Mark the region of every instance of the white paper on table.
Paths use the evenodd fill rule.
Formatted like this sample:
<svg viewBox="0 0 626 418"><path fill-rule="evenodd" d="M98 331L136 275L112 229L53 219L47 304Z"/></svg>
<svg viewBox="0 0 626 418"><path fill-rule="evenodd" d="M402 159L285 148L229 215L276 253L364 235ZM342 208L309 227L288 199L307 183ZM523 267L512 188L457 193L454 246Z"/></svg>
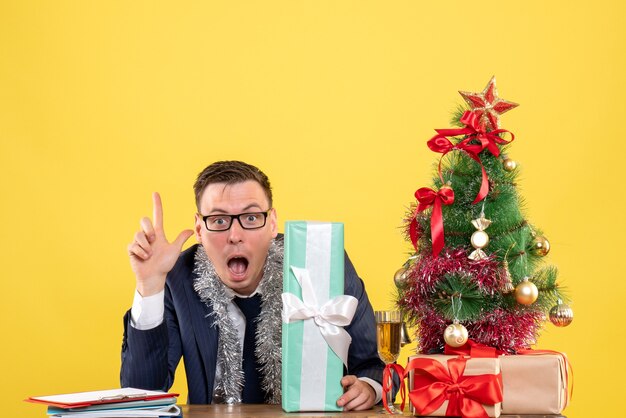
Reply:
<svg viewBox="0 0 626 418"><path fill-rule="evenodd" d="M32 397L28 399L37 401L58 404L66 404L70 406L73 404L85 404L94 402L99 403L108 400L123 399L144 398L148 398L152 396L157 396L164 397L165 392L159 391L154 391L132 388L122 388L116 389L65 394L46 396Z"/></svg>

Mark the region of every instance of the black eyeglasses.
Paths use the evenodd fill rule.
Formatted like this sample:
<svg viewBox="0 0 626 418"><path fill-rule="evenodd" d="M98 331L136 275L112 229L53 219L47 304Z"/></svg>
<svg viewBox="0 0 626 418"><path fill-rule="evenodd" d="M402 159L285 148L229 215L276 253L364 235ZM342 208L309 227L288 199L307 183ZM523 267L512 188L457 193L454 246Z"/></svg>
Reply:
<svg viewBox="0 0 626 418"><path fill-rule="evenodd" d="M240 225L243 229L250 230L258 229L264 227L266 223L267 217L271 209L265 212L252 212L233 215L224 214L201 216L206 226L207 230L215 232L227 231L231 228L234 219L237 219Z"/></svg>

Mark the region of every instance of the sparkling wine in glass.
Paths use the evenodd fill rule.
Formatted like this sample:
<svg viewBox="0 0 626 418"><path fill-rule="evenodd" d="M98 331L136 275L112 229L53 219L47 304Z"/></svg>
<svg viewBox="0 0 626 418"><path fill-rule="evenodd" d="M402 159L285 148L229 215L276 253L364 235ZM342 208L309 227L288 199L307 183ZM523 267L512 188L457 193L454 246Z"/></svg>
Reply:
<svg viewBox="0 0 626 418"><path fill-rule="evenodd" d="M401 346L401 330L402 324L401 319L401 315L399 311L375 311L375 315L377 326L377 342L378 354L382 361L386 364L392 363L396 361L399 355ZM386 394L388 407L395 414L401 414L402 412L395 409L393 405L393 401L392 390ZM391 387L393 382L389 382Z"/></svg>

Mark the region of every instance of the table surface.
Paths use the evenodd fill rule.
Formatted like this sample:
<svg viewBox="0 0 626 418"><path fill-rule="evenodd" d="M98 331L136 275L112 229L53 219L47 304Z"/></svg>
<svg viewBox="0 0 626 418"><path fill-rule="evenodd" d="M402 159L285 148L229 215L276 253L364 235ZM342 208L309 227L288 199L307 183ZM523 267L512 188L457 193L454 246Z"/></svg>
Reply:
<svg viewBox="0 0 626 418"><path fill-rule="evenodd" d="M220 404L212 405L180 405L183 412L183 418L203 418L220 417L224 416L229 417L244 417L249 418L262 417L296 417L300 418L313 417L335 417L358 418L379 418L383 417L382 408L378 406L366 411L334 412L309 412L285 413L279 405L247 404L230 405ZM500 418L566 418L561 415L501 415ZM411 416L409 412L405 412L404 416Z"/></svg>

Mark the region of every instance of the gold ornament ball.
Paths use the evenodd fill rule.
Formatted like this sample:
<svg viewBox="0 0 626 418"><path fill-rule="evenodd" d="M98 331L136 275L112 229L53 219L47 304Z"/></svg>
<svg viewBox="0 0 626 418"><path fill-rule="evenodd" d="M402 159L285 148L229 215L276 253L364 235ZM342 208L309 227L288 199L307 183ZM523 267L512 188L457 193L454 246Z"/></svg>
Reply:
<svg viewBox="0 0 626 418"><path fill-rule="evenodd" d="M517 166L517 163L513 160L509 158L505 158L503 162L503 167L505 171L511 172L515 170Z"/></svg>
<svg viewBox="0 0 626 418"><path fill-rule="evenodd" d="M458 323L453 323L446 328L444 332L444 339L445 343L452 347L456 348L463 346L467 342L468 338L468 332L466 328L462 325Z"/></svg>
<svg viewBox="0 0 626 418"><path fill-rule="evenodd" d="M479 230L480 231L475 231L472 235L470 240L473 247L477 249L481 249L486 247L488 245L489 241L489 237L487 233Z"/></svg>
<svg viewBox="0 0 626 418"><path fill-rule="evenodd" d="M531 305L537 300L538 296L538 290L535 284L529 281L528 278L524 278L524 279L515 289L515 297L517 302L524 305Z"/></svg>
<svg viewBox="0 0 626 418"><path fill-rule="evenodd" d="M395 272L394 277L394 282L397 287L400 287L406 284L407 276L407 269L403 267L402 267Z"/></svg>
<svg viewBox="0 0 626 418"><path fill-rule="evenodd" d="M535 238L533 245L532 251L535 255L540 256L545 256L549 253L550 249L550 244L548 240L543 236L539 236Z"/></svg>
<svg viewBox="0 0 626 418"><path fill-rule="evenodd" d="M573 320L574 315L572 309L567 305L559 302L556 306L552 307L549 313L549 319L555 326L560 327L564 327L569 325Z"/></svg>

